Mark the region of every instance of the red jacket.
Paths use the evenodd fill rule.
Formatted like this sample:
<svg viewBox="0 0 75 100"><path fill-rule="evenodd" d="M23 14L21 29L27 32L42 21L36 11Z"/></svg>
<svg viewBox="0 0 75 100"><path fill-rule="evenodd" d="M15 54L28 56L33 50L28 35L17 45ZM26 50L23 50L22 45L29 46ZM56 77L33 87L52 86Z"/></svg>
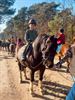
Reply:
<svg viewBox="0 0 75 100"><path fill-rule="evenodd" d="M64 34L60 34L60 36L57 40L57 44L64 44L65 42L65 35Z"/></svg>

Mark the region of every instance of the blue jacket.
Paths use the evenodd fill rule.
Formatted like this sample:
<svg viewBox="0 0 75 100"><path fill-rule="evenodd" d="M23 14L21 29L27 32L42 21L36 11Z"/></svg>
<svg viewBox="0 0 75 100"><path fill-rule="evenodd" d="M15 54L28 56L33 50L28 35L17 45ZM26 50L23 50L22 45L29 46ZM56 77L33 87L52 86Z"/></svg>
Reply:
<svg viewBox="0 0 75 100"><path fill-rule="evenodd" d="M66 98L66 100L75 100L75 83L74 83L70 91L69 92L69 93Z"/></svg>

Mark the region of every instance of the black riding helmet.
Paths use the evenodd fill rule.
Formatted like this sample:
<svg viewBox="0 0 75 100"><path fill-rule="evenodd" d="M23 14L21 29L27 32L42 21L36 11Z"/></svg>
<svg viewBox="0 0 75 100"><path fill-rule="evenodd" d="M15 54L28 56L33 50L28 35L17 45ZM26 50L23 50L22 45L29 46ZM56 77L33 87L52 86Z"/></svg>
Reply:
<svg viewBox="0 0 75 100"><path fill-rule="evenodd" d="M60 30L61 33L64 33L64 29L62 27Z"/></svg>
<svg viewBox="0 0 75 100"><path fill-rule="evenodd" d="M34 19L30 19L29 22L29 24L32 24L36 25L36 21Z"/></svg>

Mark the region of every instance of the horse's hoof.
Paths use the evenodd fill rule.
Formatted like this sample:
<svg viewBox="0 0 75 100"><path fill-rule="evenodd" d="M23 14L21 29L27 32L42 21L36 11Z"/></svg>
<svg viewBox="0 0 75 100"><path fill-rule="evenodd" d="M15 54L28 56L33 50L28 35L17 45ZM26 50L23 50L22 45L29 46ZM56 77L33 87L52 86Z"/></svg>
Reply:
<svg viewBox="0 0 75 100"><path fill-rule="evenodd" d="M40 94L42 97L44 95L44 91L41 91Z"/></svg>
<svg viewBox="0 0 75 100"><path fill-rule="evenodd" d="M60 65L59 68L62 68L62 65Z"/></svg>
<svg viewBox="0 0 75 100"><path fill-rule="evenodd" d="M24 81L20 80L20 84L21 83Z"/></svg>
<svg viewBox="0 0 75 100"><path fill-rule="evenodd" d="M31 93L31 96L34 97L36 95L33 93Z"/></svg>
<svg viewBox="0 0 75 100"><path fill-rule="evenodd" d="M68 74L70 72L68 68L66 71Z"/></svg>
<svg viewBox="0 0 75 100"><path fill-rule="evenodd" d="M16 62L18 62L17 59Z"/></svg>
<svg viewBox="0 0 75 100"><path fill-rule="evenodd" d="M25 80L27 80L28 79L25 75Z"/></svg>
<svg viewBox="0 0 75 100"><path fill-rule="evenodd" d="M44 95L44 91L41 89L39 89L40 95Z"/></svg>
<svg viewBox="0 0 75 100"><path fill-rule="evenodd" d="M34 92L30 90L30 94L33 96L34 96Z"/></svg>

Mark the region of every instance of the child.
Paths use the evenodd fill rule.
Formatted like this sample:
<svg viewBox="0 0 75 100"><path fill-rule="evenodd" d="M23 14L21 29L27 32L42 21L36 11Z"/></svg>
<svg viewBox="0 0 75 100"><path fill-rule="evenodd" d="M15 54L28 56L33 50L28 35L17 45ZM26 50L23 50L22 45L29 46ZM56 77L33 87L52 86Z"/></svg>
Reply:
<svg viewBox="0 0 75 100"><path fill-rule="evenodd" d="M28 57L32 49L32 43L36 38L38 35L36 30L36 21L34 19L30 19L28 24L29 24L29 29L26 31L24 39L25 39L26 45L27 45L23 53L23 56L22 56L22 61L25 61L26 60L26 56L28 54ZM29 53L28 53L29 52Z"/></svg>
<svg viewBox="0 0 75 100"><path fill-rule="evenodd" d="M17 38L16 49L16 57L17 59L18 50L24 45L22 40L19 38L18 40Z"/></svg>
<svg viewBox="0 0 75 100"><path fill-rule="evenodd" d="M57 48L56 52L59 53L62 46L62 44L66 43L65 42L65 38L64 29L60 29L60 30L57 34Z"/></svg>

